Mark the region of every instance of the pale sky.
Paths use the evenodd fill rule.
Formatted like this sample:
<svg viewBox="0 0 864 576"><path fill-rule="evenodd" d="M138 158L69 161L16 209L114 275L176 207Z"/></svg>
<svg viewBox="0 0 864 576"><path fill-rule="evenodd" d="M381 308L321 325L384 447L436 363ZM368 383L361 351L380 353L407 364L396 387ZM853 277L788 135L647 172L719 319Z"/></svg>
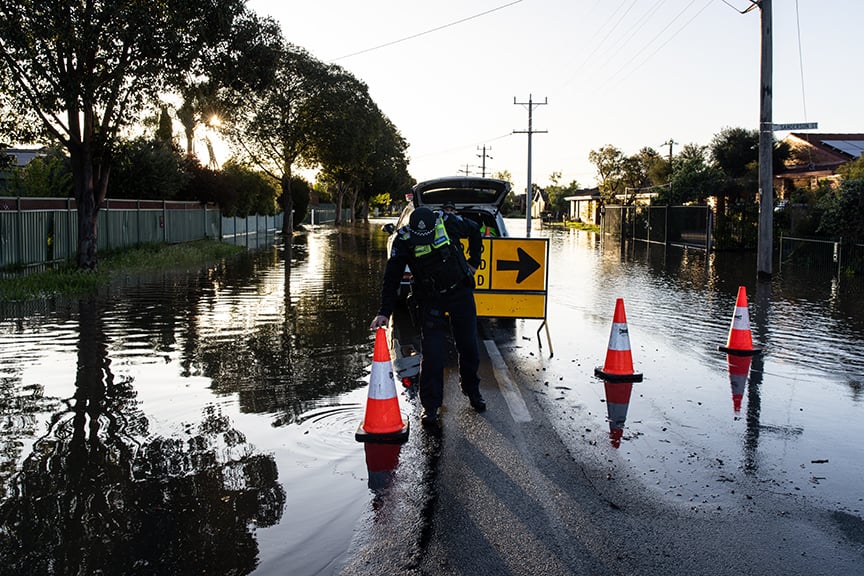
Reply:
<svg viewBox="0 0 864 576"><path fill-rule="evenodd" d="M409 143L409 171L418 181L466 172L479 175L486 146L486 175L507 169L512 175L517 194L525 191L528 175L528 136L513 131L528 131L528 108L520 102L535 101L533 128L532 147L531 182L545 187L552 172L561 172L563 185L575 180L584 188L596 184L596 172L587 158L590 150L613 144L629 156L647 145L668 156L670 138L675 152L688 143L705 145L725 127L758 128L760 87L760 9L742 15L750 0L438 0L429 3L412 0L249 0L249 8L280 21L286 39L324 62L339 64L368 85L371 96ZM860 72L864 46L864 0L773 0L773 123L819 122L817 132L864 133L864 76Z"/></svg>

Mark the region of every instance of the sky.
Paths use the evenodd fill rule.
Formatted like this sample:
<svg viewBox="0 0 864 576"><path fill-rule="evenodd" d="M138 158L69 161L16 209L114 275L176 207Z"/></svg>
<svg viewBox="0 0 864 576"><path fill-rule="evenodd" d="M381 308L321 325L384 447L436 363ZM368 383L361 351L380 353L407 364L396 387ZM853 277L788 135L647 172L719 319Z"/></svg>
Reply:
<svg viewBox="0 0 864 576"><path fill-rule="evenodd" d="M508 170L517 193L523 193L529 181L541 187L550 184L553 173L560 173L560 185L576 182L584 189L596 185L596 170L588 159L589 152L611 144L629 156L648 146L665 156L687 144L707 145L723 128L759 129L761 10L739 13L752 4L749 0L438 0L429 3L416 0L251 0L246 4L259 15L269 15L280 23L287 41L304 48L321 61L340 65L368 86L371 97L408 142L409 171L418 181L457 174L481 175L485 167L485 176ZM859 70L864 52L864 0L773 0L773 123L818 122L817 132L864 133L864 77ZM531 157L529 163L529 99L531 105ZM789 132L777 131L774 136L781 140Z"/></svg>

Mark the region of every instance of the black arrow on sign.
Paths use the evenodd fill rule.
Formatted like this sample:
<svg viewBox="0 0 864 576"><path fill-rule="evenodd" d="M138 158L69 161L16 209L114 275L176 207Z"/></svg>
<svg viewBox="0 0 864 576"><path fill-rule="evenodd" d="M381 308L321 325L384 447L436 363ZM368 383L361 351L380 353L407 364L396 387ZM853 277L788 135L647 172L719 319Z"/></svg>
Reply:
<svg viewBox="0 0 864 576"><path fill-rule="evenodd" d="M508 260L496 260L496 271L518 271L516 282L518 284L522 282L540 268L540 264L521 248L517 248L517 253L518 261Z"/></svg>

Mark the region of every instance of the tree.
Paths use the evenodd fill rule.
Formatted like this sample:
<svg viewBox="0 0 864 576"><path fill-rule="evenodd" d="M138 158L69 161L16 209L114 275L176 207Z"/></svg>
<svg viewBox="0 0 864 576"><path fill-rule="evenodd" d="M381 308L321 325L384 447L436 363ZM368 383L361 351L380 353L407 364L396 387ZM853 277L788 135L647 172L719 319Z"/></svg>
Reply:
<svg viewBox="0 0 864 576"><path fill-rule="evenodd" d="M112 177L108 187L108 195L113 198L170 200L176 198L187 183L190 177L184 166L183 158L179 150L171 140L149 139L140 137L130 141L121 141L116 144L113 159Z"/></svg>
<svg viewBox="0 0 864 576"><path fill-rule="evenodd" d="M706 147L695 144L686 144L674 159L674 169L671 180L671 186L661 190L657 203L676 205L695 203L704 203L709 197L716 196L724 186L725 176L722 171L716 165L709 163L706 153Z"/></svg>
<svg viewBox="0 0 864 576"><path fill-rule="evenodd" d="M838 238L842 238L844 242L864 242L864 179L843 180L839 186L828 190L818 203L819 209L823 210L817 232Z"/></svg>
<svg viewBox="0 0 864 576"><path fill-rule="evenodd" d="M601 196L601 204L613 204L616 195L622 192L623 184L622 178L624 171L624 155L619 149L611 145L606 145L597 150L590 150L589 155L589 161L597 168L598 186Z"/></svg>
<svg viewBox="0 0 864 576"><path fill-rule="evenodd" d="M313 104L317 137L313 155L320 166L323 178L328 181L337 207L337 224L341 223L341 210L344 200L349 202L352 223L358 214L368 219L368 202L371 197L381 192L404 191L414 183L408 174L405 153L407 143L392 123L380 110L369 95L367 86L345 70L338 67L331 67L328 72L330 79L327 88Z"/></svg>
<svg viewBox="0 0 864 576"><path fill-rule="evenodd" d="M301 48L288 44L282 48L273 81L260 91L246 94L243 100L237 95L237 103L224 123L224 131L243 159L254 165L279 182L281 187L280 203L284 213L283 238L290 239L294 228L293 203L291 188L293 172L296 167L310 166L314 165L316 138L320 133L313 127L317 119L314 113L314 102L327 87L329 80L327 67Z"/></svg>
<svg viewBox="0 0 864 576"><path fill-rule="evenodd" d="M44 138L57 139L69 152L74 191L78 209L78 267L91 270L97 267L97 213L106 195L117 134L133 121L148 103L156 101L159 95L182 84L183 78L207 74L209 65L220 56L231 59L229 38L234 25L245 13L245 0L191 0L167 3L107 0L72 3L62 0L0 0L0 109L19 111L23 127L38 128Z"/></svg>
<svg viewBox="0 0 864 576"><path fill-rule="evenodd" d="M515 205L515 194L513 190L512 174L508 170L504 170L493 173L491 177L497 179L510 183L510 191L502 204L501 209L502 214L509 216L517 215L516 214L518 210Z"/></svg>
<svg viewBox="0 0 864 576"><path fill-rule="evenodd" d="M579 188L578 182L574 180L570 182L567 186L560 185L561 172L556 171L551 174L549 178L552 184L546 187L545 191L549 202L548 210L556 214L556 216L565 215L569 213L569 203L566 199L566 197L574 195Z"/></svg>
<svg viewBox="0 0 864 576"><path fill-rule="evenodd" d="M12 182L11 193L21 196L67 198L72 195L72 179L70 171L69 160L62 151L55 148L50 150L46 155L34 158L24 167L15 169L15 173Z"/></svg>
<svg viewBox="0 0 864 576"><path fill-rule="evenodd" d="M759 143L759 130L749 130L742 128L730 128L726 127L713 137L709 146L711 157L727 176L732 179L749 178L758 179Z"/></svg>
<svg viewBox="0 0 864 576"><path fill-rule="evenodd" d="M177 110L177 115L183 127L187 154L194 154L194 137L197 127L202 124L211 126L215 119L227 116L232 108L239 106L244 94L263 90L273 82L284 42L279 24L268 18L263 18L253 13L246 12L239 14L229 37L224 41L227 48L204 55L207 76L186 75L179 90L183 102Z"/></svg>

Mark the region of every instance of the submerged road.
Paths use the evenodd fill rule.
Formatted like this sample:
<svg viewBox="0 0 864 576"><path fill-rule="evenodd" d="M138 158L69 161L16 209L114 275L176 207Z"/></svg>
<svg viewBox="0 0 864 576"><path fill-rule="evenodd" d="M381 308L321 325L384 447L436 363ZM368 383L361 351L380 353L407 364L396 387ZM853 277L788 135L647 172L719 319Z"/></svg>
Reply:
<svg viewBox="0 0 864 576"><path fill-rule="evenodd" d="M481 388L489 407L484 414L475 413L460 392L454 358L446 375L445 405L439 434L421 428L415 399L409 441L401 448L399 465L388 484L381 488L375 512L359 530L342 575L569 575L580 574L613 575L852 575L864 573L864 525L857 516L813 508L787 496L741 486L735 505L725 505L709 512L659 498L621 467L584 456L580 443L561 436L543 405L544 387L510 368L520 360L507 353L506 339L487 325L481 336Z"/></svg>

